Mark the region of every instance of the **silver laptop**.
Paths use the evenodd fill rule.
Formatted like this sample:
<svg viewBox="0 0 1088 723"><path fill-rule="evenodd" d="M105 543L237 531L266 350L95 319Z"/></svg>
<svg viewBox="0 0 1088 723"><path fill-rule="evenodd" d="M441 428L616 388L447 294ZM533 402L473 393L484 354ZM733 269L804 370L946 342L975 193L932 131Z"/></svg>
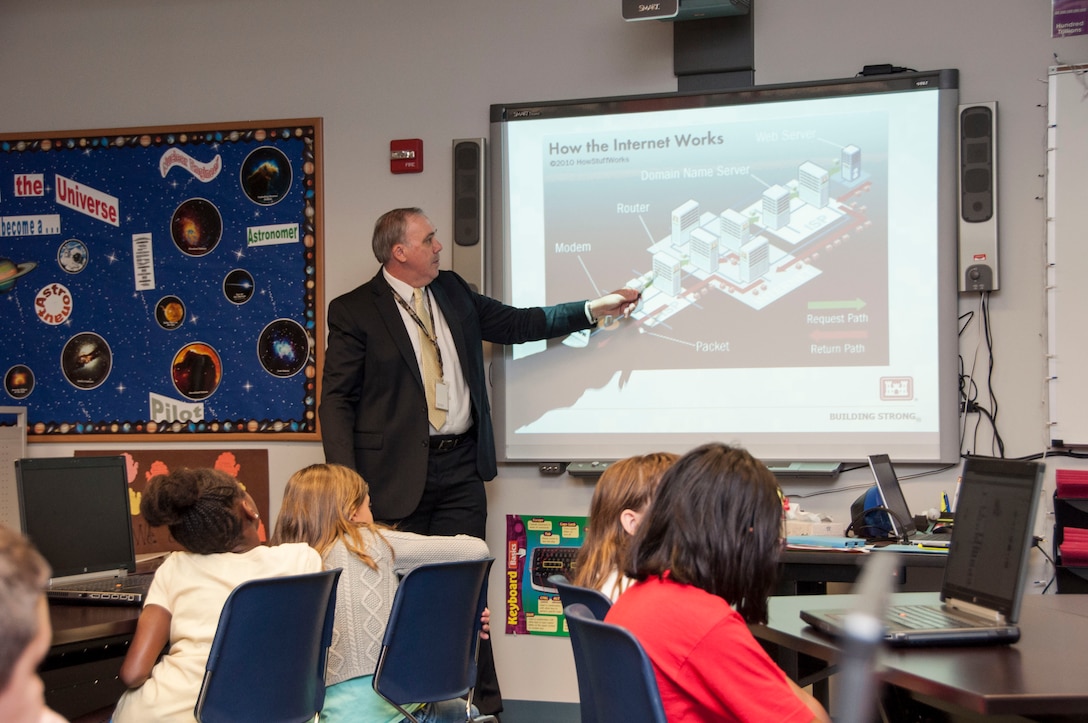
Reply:
<svg viewBox="0 0 1088 723"><path fill-rule="evenodd" d="M1033 539L1035 518L1045 465L1035 462L968 456L964 463L956 514L956 531L948 555L939 603L890 607L885 620L885 639L893 646L973 645L1017 642L1020 635L1017 623L1028 570L1028 560ZM814 627L832 635L841 636L843 620L848 610L801 611L801 618Z"/></svg>
<svg viewBox="0 0 1088 723"><path fill-rule="evenodd" d="M895 538L905 544L923 545L927 547L948 547L951 540L951 531L927 533L918 530L905 498L896 473L887 454L869 455L868 460L883 506L889 511L888 518Z"/></svg>
<svg viewBox="0 0 1088 723"><path fill-rule="evenodd" d="M15 471L23 531L52 566L53 576L45 593L50 599L78 603L130 605L142 605L152 574L133 575L136 568L125 458L120 456L88 456L61 458L32 458L15 460Z"/></svg>

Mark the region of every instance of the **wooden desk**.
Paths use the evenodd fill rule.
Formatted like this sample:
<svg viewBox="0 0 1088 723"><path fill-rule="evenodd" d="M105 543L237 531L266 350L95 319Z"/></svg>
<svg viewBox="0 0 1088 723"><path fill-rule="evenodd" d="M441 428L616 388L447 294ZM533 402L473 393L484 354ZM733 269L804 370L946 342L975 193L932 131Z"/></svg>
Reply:
<svg viewBox="0 0 1088 723"><path fill-rule="evenodd" d="M837 550L803 549L787 549L782 553L775 594L788 596L805 595L827 595L829 583L852 584L860 573L862 563L874 554L884 554L878 550L866 553ZM901 563L897 572L897 592L939 590L947 557L943 554L922 553L900 554ZM812 694L826 706L829 696L825 662L791 651L781 651L776 657L779 664L793 680L813 685Z"/></svg>
<svg viewBox="0 0 1088 723"><path fill-rule="evenodd" d="M862 563L872 554L883 554L879 549L869 553L860 553L830 550L788 549L782 553L779 566L779 578L775 595L821 595L827 593L827 583L853 583L860 573ZM930 553L899 554L902 562L898 575L899 585L898 592L936 591L940 589L947 555Z"/></svg>
<svg viewBox="0 0 1088 723"><path fill-rule="evenodd" d="M1016 645L1006 646L883 650L878 659L880 680L911 692L973 713L1018 715L1027 717L1048 716L1085 720L1088 715L1088 689L1082 672L1088 668L1088 595L1025 595L1021 613L1021 639ZM830 662L836 658L837 649L831 640L814 631L798 617L801 609L850 607L856 599L851 595L770 598L768 625L751 627L757 639ZM936 593L895 593L895 604L937 600Z"/></svg>
<svg viewBox="0 0 1088 723"><path fill-rule="evenodd" d="M50 603L50 617L53 629L53 639L50 651L39 670L45 685L46 703L63 716L70 719L113 705L125 688L116 676L135 631L141 608L130 606L94 606Z"/></svg>
<svg viewBox="0 0 1088 723"><path fill-rule="evenodd" d="M52 646L55 648L72 644L83 644L100 639L126 635L131 637L134 632L141 608L137 606L108 606L59 604L54 602L49 606L53 635Z"/></svg>

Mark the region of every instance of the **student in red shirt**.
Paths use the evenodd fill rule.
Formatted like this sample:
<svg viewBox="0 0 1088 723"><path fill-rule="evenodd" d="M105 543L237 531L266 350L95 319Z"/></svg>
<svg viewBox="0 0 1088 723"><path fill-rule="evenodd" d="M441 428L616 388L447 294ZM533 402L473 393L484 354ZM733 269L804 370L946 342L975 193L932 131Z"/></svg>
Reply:
<svg viewBox="0 0 1088 723"><path fill-rule="evenodd" d="M791 681L769 657L748 630L748 623L767 622L767 598L773 587L781 541L782 504L776 480L764 465L745 451L714 442L697 448L679 459L662 477L657 493L635 534L626 574L637 581L614 604L605 620L632 631L651 659L669 723L739 721L791 723L831 722L821 704Z"/></svg>

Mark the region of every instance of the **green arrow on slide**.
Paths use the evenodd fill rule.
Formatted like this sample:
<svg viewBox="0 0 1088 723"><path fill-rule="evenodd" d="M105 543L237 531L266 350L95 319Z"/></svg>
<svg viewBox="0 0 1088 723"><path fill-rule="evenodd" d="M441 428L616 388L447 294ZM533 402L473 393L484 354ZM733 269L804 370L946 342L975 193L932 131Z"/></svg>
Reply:
<svg viewBox="0 0 1088 723"><path fill-rule="evenodd" d="M808 308L821 310L838 309L848 309L859 310L867 305L864 301L859 298L852 300L828 301L812 301L808 302Z"/></svg>

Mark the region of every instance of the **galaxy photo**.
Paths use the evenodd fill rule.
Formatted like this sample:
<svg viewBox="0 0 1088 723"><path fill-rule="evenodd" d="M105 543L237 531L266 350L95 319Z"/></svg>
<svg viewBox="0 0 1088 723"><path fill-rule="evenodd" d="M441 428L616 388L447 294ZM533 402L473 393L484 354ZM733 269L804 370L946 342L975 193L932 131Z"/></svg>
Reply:
<svg viewBox="0 0 1088 723"><path fill-rule="evenodd" d="M309 339L302 326L290 319L277 319L265 327L260 335L258 343L258 357L265 370L277 377L289 377L299 372L306 363L310 346Z"/></svg>
<svg viewBox="0 0 1088 723"><path fill-rule="evenodd" d="M251 274L247 271L243 269L234 269L228 273L223 282L223 293L227 300L234 304L243 304L250 300L254 292L254 280Z"/></svg>
<svg viewBox="0 0 1088 723"><path fill-rule="evenodd" d="M4 380L4 389L7 394L14 399L21 400L29 397L33 391L35 383L33 371L28 367L21 364L17 364L9 369L5 375Z"/></svg>
<svg viewBox="0 0 1088 723"><path fill-rule="evenodd" d="M219 243L222 235L223 225L222 217L214 204L204 198L193 198L182 203L173 214L171 225L171 232L173 240L178 249L190 256L202 256L214 250Z"/></svg>
<svg viewBox="0 0 1088 723"><path fill-rule="evenodd" d="M61 367L66 379L76 388L87 390L96 388L104 382L109 375L112 367L112 353L110 347L102 337L92 332L84 332L71 337L62 350Z"/></svg>
<svg viewBox="0 0 1088 723"><path fill-rule="evenodd" d="M273 205L279 202L288 192L291 186L291 165L288 159L279 149L272 147L263 147L255 150L247 157L241 168L240 179L243 190L253 202L262 205Z"/></svg>
<svg viewBox="0 0 1088 723"><path fill-rule="evenodd" d="M185 304L178 296L170 295L162 298L156 305L155 314L155 318L160 327L168 331L176 329L184 323L186 312Z"/></svg>
<svg viewBox="0 0 1088 723"><path fill-rule="evenodd" d="M222 376L222 366L218 352L207 344L195 343L184 346L176 355L172 368L172 378L176 390L186 398L196 400L204 399L212 395L218 387Z"/></svg>

